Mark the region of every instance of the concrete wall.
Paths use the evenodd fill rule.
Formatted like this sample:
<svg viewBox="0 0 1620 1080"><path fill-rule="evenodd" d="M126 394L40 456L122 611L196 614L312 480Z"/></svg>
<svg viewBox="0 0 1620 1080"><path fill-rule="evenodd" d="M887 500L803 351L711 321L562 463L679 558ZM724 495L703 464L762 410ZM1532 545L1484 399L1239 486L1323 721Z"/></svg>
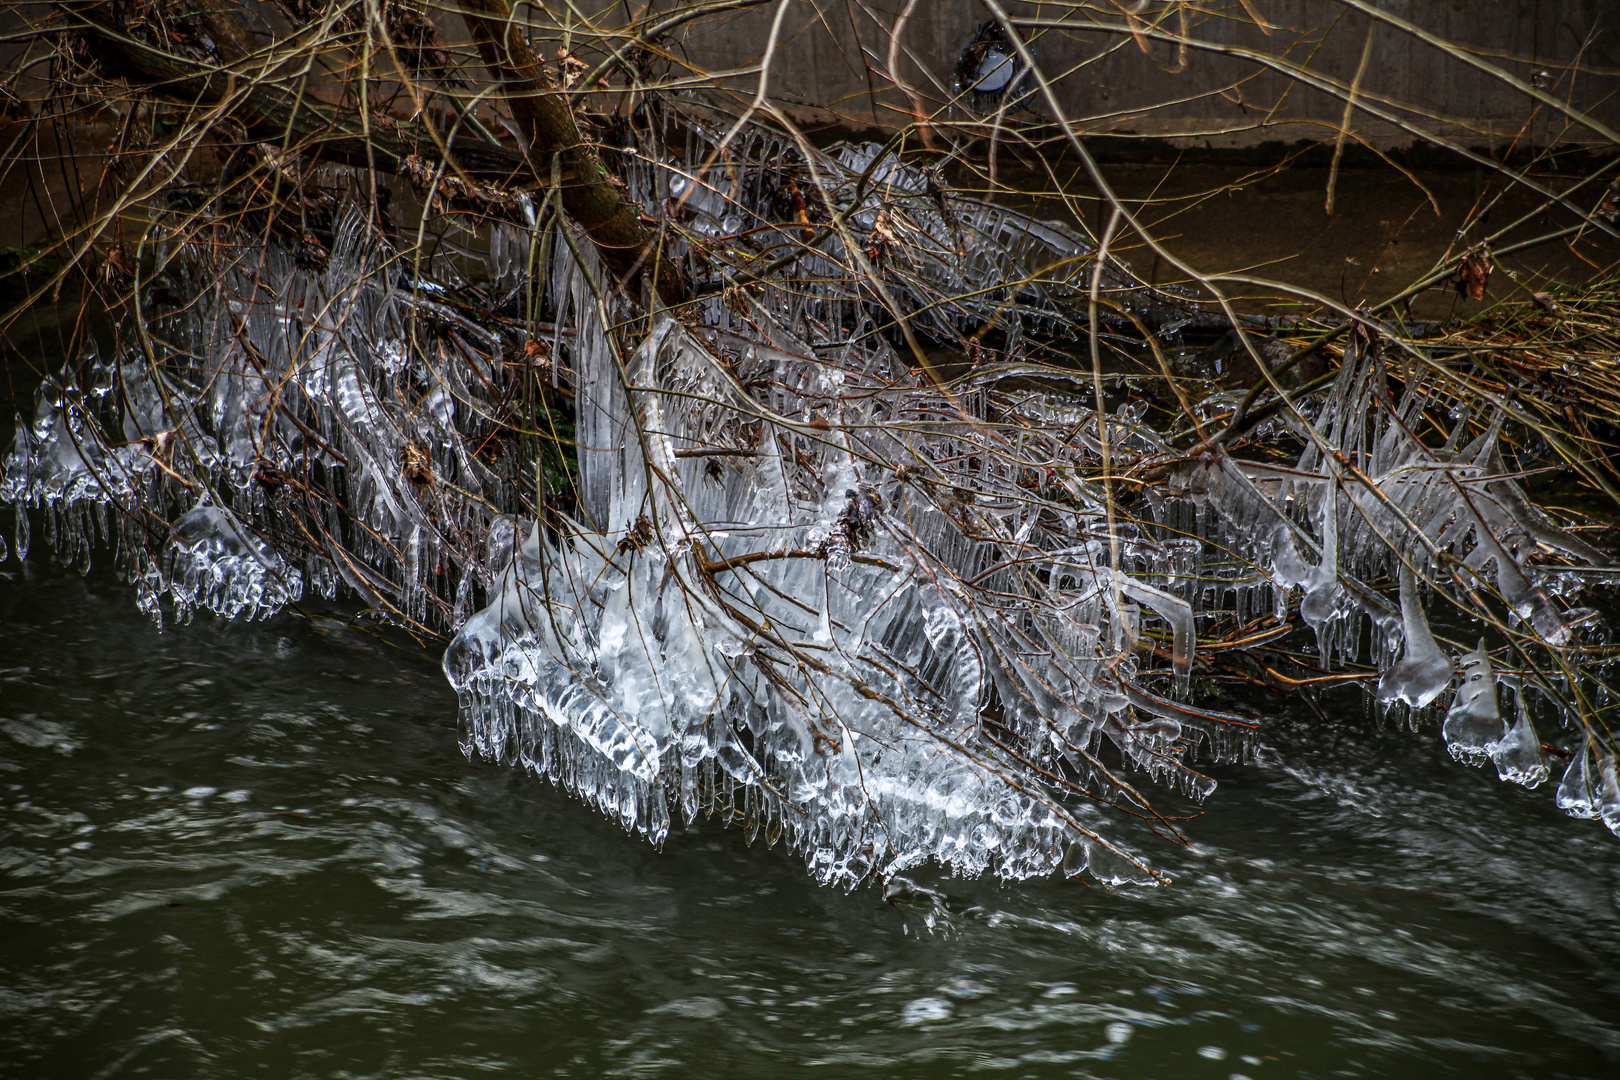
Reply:
<svg viewBox="0 0 1620 1080"><path fill-rule="evenodd" d="M1179 31L1184 16L1191 36L1219 45L1254 50L1349 84L1357 70L1369 32L1374 35L1360 90L1410 124L1471 146L1558 142L1603 143L1606 139L1569 122L1457 58L1333 0L1250 0L1274 29L1263 35L1246 16L1238 0L1140 5L1148 19L1168 10L1164 28ZM1129 34L1031 28L1044 69L1055 78L1062 108L1086 133L1149 136L1192 136L1194 144L1240 146L1278 140L1333 139L1344 102L1235 56L1189 50L1183 67L1172 44L1154 43L1145 53ZM1377 0L1377 6L1453 43L1620 129L1620 0ZM889 129L905 122L912 107L886 76L892 30L906 0L795 0L789 4L771 76L771 95L805 122ZM979 0L920 0L900 33L900 73L932 111L947 102L955 59L988 13ZM740 68L760 62L777 8L771 5L690 26L682 42L691 62L705 68ZM1073 4L1007 3L1014 18L1071 19L1124 27L1119 7L1097 0L1085 11ZM1359 137L1380 147L1407 145L1414 137L1400 126L1358 112L1351 126ZM753 89L752 76L736 80L738 89Z"/></svg>

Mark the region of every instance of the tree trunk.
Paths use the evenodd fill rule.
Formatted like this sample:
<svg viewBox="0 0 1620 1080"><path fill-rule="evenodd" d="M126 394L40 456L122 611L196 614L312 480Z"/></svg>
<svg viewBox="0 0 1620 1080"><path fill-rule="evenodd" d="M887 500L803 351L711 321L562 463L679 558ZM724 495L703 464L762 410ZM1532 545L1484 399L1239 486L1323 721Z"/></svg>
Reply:
<svg viewBox="0 0 1620 1080"><path fill-rule="evenodd" d="M678 303L687 291L678 265L658 248L659 237L642 219L640 207L631 199L620 181L604 166L598 145L582 136L576 114L552 75L525 39L506 0L461 0L461 6L485 65L506 90L506 102L527 140L531 166L542 184L550 180L552 154L560 155L565 176L560 193L565 211L584 229L600 252L606 265L623 279L653 269L657 291L666 304Z"/></svg>

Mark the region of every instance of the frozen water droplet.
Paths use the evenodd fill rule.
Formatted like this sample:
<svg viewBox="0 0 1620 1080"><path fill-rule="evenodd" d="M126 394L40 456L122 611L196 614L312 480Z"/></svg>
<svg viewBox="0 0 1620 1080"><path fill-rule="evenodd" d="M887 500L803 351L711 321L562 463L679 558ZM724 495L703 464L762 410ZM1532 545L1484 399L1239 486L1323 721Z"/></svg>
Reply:
<svg viewBox="0 0 1620 1080"><path fill-rule="evenodd" d="M185 790L183 794L188 798L201 799L209 797L215 794L217 789L210 786L195 786Z"/></svg>
<svg viewBox="0 0 1620 1080"><path fill-rule="evenodd" d="M1579 818L1592 818L1598 816L1593 806L1592 786L1589 769L1589 755L1584 745L1578 748L1560 783L1555 796L1556 805L1567 814Z"/></svg>
<svg viewBox="0 0 1620 1080"><path fill-rule="evenodd" d="M1151 885L1156 883L1152 876L1125 856L1099 843L1094 842L1089 844L1087 869L1092 877L1101 884L1114 886L1126 884Z"/></svg>
<svg viewBox="0 0 1620 1080"><path fill-rule="evenodd" d="M174 522L166 555L168 572L152 586L157 593L166 587L181 614L202 607L223 617L252 619L267 616L302 597L302 573L288 566L268 541L244 526L235 515L223 507L205 504L193 508Z"/></svg>
<svg viewBox="0 0 1620 1080"><path fill-rule="evenodd" d="M1498 711L1495 681L1483 639L1476 650L1463 657L1464 675L1458 694L1443 724L1442 733L1449 751L1455 759L1469 765L1482 766L1490 757L1506 731Z"/></svg>
<svg viewBox="0 0 1620 1080"><path fill-rule="evenodd" d="M1063 874L1072 877L1081 874L1087 867L1089 859L1089 846L1081 841L1070 844L1066 850L1062 865Z"/></svg>
<svg viewBox="0 0 1620 1080"><path fill-rule="evenodd" d="M1620 836L1620 769L1613 754L1604 753L1599 759L1597 765L1597 774L1594 780L1594 806L1605 825L1616 834Z"/></svg>
<svg viewBox="0 0 1620 1080"><path fill-rule="evenodd" d="M1520 718L1490 754L1501 779L1534 788L1547 779L1548 772L1536 734L1527 714L1521 710Z"/></svg>
<svg viewBox="0 0 1620 1080"><path fill-rule="evenodd" d="M1134 1033L1134 1028L1129 1022L1116 1021L1106 1025L1105 1036L1110 1043L1120 1045L1129 1041Z"/></svg>
<svg viewBox="0 0 1620 1080"><path fill-rule="evenodd" d="M1211 1045L1207 1045L1199 1048L1197 1052L1199 1056L1209 1060L1216 1061L1224 1060L1227 1056L1227 1051L1222 1047Z"/></svg>
<svg viewBox="0 0 1620 1080"><path fill-rule="evenodd" d="M1314 628L1318 628L1338 613L1339 608L1340 590L1330 582L1313 587L1306 595L1301 606L1301 614L1305 621Z"/></svg>

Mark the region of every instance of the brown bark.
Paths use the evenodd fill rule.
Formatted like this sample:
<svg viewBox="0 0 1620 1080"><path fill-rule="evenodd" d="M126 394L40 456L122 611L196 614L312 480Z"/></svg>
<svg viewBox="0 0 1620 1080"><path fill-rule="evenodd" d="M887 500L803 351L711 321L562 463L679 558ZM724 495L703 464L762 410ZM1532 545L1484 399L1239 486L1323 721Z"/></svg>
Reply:
<svg viewBox="0 0 1620 1080"><path fill-rule="evenodd" d="M62 5L86 21L99 56L111 73L124 77L152 96L182 104L212 106L234 95L236 102L226 115L244 126L252 140L288 145L291 150L340 164L399 173L412 156L437 160L444 154L431 138L411 137L386 118L374 117L368 126L357 111L341 109L267 79L244 91L242 77L149 43L130 25L136 13L126 4L94 0ZM515 150L467 138L449 144L451 167L482 178L511 181L528 174L526 159ZM239 63L254 48L246 29L232 12L218 7L207 14L205 24L216 47L218 64Z"/></svg>
<svg viewBox="0 0 1620 1080"><path fill-rule="evenodd" d="M550 180L552 154L560 155L564 178L560 193L565 211L587 232L608 267L623 279L654 269L656 290L667 305L685 298L686 288L678 264L657 250L658 236L642 219L641 210L603 163L599 146L581 134L577 115L551 74L525 39L506 0L461 0L461 6L485 65L507 91L505 100L527 139L534 174L543 183Z"/></svg>
<svg viewBox="0 0 1620 1080"><path fill-rule="evenodd" d="M463 7L484 61L507 93L505 100L528 141L528 155L467 137L442 147L430 138L413 138L384 117L367 124L357 111L340 109L267 78L244 90L245 73L225 73L217 68L241 63L255 51L250 33L232 8L216 5L193 14L189 24L205 32L215 47L212 64L148 42L132 5L101 0L71 0L60 6L84 20L108 66L156 96L187 104L213 105L235 96L229 115L255 140L287 144L294 151L337 163L386 171L421 173L421 160L445 160L451 172L510 182L526 175L543 187L553 180L552 155L559 155L562 209L586 232L610 270L626 281L656 267L656 289L666 303L679 303L687 291L679 268L670 258L658 259L658 235L641 219L640 208L603 164L598 145L583 136L573 109L511 20L505 0L465 0Z"/></svg>

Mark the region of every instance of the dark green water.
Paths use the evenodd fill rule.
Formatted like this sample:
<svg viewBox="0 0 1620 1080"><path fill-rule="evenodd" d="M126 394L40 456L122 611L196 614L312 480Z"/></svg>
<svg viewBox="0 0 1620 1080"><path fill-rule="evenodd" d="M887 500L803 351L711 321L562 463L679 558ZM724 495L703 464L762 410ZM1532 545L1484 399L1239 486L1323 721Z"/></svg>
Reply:
<svg viewBox="0 0 1620 1080"><path fill-rule="evenodd" d="M713 826L676 834L659 854L541 782L459 756L452 699L432 660L289 617L250 627L208 621L158 634L135 610L131 592L98 571L87 580L48 566L37 552L27 571L0 563L0 1068L5 1077L867 1077L953 1076L1233 1077L1438 1076L1620 1076L1620 843L1598 826L1561 817L1546 788L1528 793L1451 763L1433 735L1381 729L1346 698L1336 725L1281 721L1262 766L1229 771L1194 831L1201 852L1151 851L1178 879L1170 889L1109 892L1068 883L944 882L949 912L934 932L870 888L848 896L814 886L793 857Z"/></svg>

